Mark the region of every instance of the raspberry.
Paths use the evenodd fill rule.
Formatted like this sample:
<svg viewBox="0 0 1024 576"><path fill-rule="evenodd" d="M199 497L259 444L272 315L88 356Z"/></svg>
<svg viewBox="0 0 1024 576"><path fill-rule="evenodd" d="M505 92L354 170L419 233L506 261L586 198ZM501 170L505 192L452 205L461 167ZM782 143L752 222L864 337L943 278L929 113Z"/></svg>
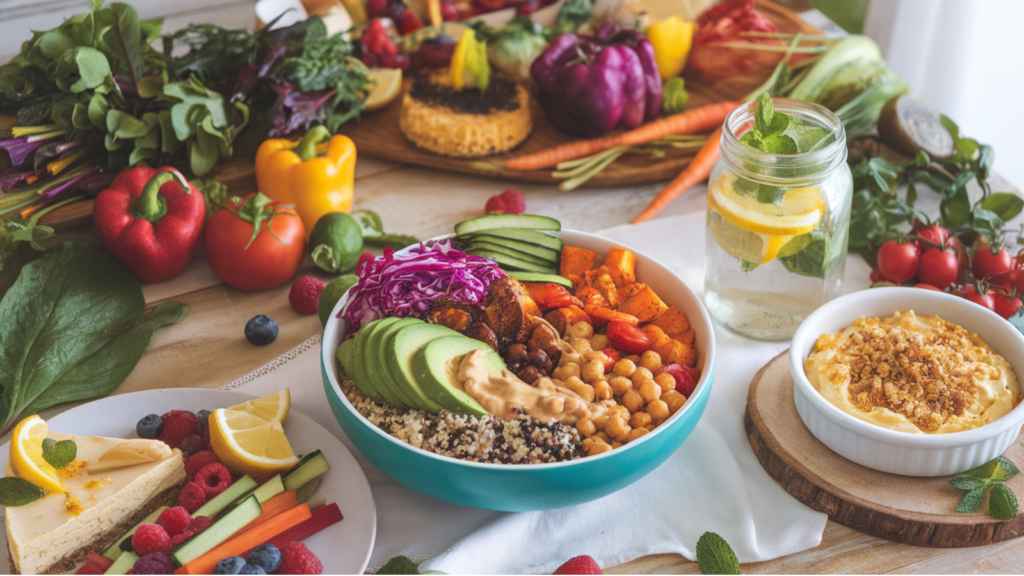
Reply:
<svg viewBox="0 0 1024 576"><path fill-rule="evenodd" d="M586 575L598 575L603 573L601 569L594 559L588 555L581 555L572 558L555 570L553 574L558 575L563 574Z"/></svg>
<svg viewBox="0 0 1024 576"><path fill-rule="evenodd" d="M526 203L522 193L514 189L508 189L500 194L492 196L488 199L485 205L485 213L490 214L497 213L502 214L521 214L525 212L526 208Z"/></svg>
<svg viewBox="0 0 1024 576"><path fill-rule="evenodd" d="M301 314L309 315L317 313L319 298L325 286L322 282L311 276L304 276L296 281L292 286L289 293L289 301L294 310Z"/></svg>
<svg viewBox="0 0 1024 576"><path fill-rule="evenodd" d="M171 549L175 548L179 546L195 535L191 530L185 530L177 535L174 535L171 539Z"/></svg>
<svg viewBox="0 0 1024 576"><path fill-rule="evenodd" d="M276 574L305 575L317 575L322 574L323 566L320 560L301 542L293 542L281 549L281 563L277 570Z"/></svg>
<svg viewBox="0 0 1024 576"><path fill-rule="evenodd" d="M144 523L139 526L132 537L132 545L134 552L140 556L145 556L152 553L161 552L167 554L170 550L170 537L164 528L156 524L148 524Z"/></svg>
<svg viewBox="0 0 1024 576"><path fill-rule="evenodd" d="M170 536L174 536L183 532L188 528L192 521L191 514L181 505L164 510L160 515L156 523L164 528Z"/></svg>
<svg viewBox="0 0 1024 576"><path fill-rule="evenodd" d="M171 574L174 572L174 565L169 553L158 552L144 555L137 560L134 565L132 570L135 575L148 574L154 575Z"/></svg>
<svg viewBox="0 0 1024 576"><path fill-rule="evenodd" d="M76 573L77 574L99 575L104 574L109 567L113 564L113 561L94 552L90 551L88 554L86 562Z"/></svg>
<svg viewBox="0 0 1024 576"><path fill-rule="evenodd" d="M669 374L673 376L676 382L675 390L687 398L693 393L695 386L695 382L688 368L678 364L670 364L661 368L661 372Z"/></svg>
<svg viewBox="0 0 1024 576"><path fill-rule="evenodd" d="M447 22L459 20L460 16L458 9L453 3L443 3L441 6L441 12L443 21Z"/></svg>
<svg viewBox="0 0 1024 576"><path fill-rule="evenodd" d="M192 532L194 536L202 533L214 523L212 519L205 516L197 516L193 518L188 531Z"/></svg>
<svg viewBox="0 0 1024 576"><path fill-rule="evenodd" d="M180 410L173 410L161 416L164 421L164 425L157 439L163 441L172 448L179 448L182 440L187 437L193 435L198 431L196 418L194 414L188 411Z"/></svg>
<svg viewBox="0 0 1024 576"><path fill-rule="evenodd" d="M411 9L405 9L401 14L400 18L399 31L402 36L406 36L424 27L424 25L420 18Z"/></svg>
<svg viewBox="0 0 1024 576"><path fill-rule="evenodd" d="M194 480L195 475L204 467L209 464L215 463L219 463L219 460L214 452L207 450L201 450L188 458L185 462L185 469L190 481Z"/></svg>
<svg viewBox="0 0 1024 576"><path fill-rule="evenodd" d="M195 481L202 489L208 499L218 495L231 486L233 482L230 474L226 467L218 462L206 465L196 474Z"/></svg>
<svg viewBox="0 0 1024 576"><path fill-rule="evenodd" d="M206 503L206 495L202 488L195 482L187 482L178 494L178 504L182 506L191 513L193 513Z"/></svg>
<svg viewBox="0 0 1024 576"><path fill-rule="evenodd" d="M198 434L194 434L183 439L180 444L179 447L185 457L188 457L200 451L205 449L205 443L202 437Z"/></svg>

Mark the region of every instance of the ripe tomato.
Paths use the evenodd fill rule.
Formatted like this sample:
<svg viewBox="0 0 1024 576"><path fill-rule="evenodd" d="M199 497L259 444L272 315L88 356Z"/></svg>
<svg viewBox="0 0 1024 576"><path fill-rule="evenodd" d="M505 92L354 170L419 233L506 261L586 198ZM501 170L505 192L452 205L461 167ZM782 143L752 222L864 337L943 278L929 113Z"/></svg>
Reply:
<svg viewBox="0 0 1024 576"><path fill-rule="evenodd" d="M917 275L920 282L937 287L946 287L956 282L958 274L958 262L954 253L949 250L934 248L927 248L920 258Z"/></svg>
<svg viewBox="0 0 1024 576"><path fill-rule="evenodd" d="M997 252L993 253L992 249L986 242L979 240L975 245L972 270L976 278L981 279L989 275L999 274L1012 271L1012 259L1007 250L1003 248Z"/></svg>
<svg viewBox="0 0 1024 576"><path fill-rule="evenodd" d="M1024 304L1021 299L1011 294L994 294L994 308L995 312L1005 319L1012 317Z"/></svg>
<svg viewBox="0 0 1024 576"><path fill-rule="evenodd" d="M972 285L969 285L962 288L964 294L966 299L994 311L995 309L995 295L991 292L981 293L977 291L976 287Z"/></svg>
<svg viewBox="0 0 1024 576"><path fill-rule="evenodd" d="M913 233L932 242L939 246L945 246L946 242L950 235L950 231L942 227L937 222L930 225L917 228ZM918 241L919 248L922 252L926 251L928 247L934 247L933 245Z"/></svg>
<svg viewBox="0 0 1024 576"><path fill-rule="evenodd" d="M890 281L899 284L907 281L914 277L917 272L920 258L920 253L917 246L914 242L898 243L894 240L889 240L880 247L877 256L878 267L883 276Z"/></svg>
<svg viewBox="0 0 1024 576"><path fill-rule="evenodd" d="M613 320L608 323L606 330L609 340L612 346L617 349L632 354L642 354L652 347L652 341L635 325L625 320Z"/></svg>
<svg viewBox="0 0 1024 576"><path fill-rule="evenodd" d="M299 269L305 256L306 236L304 226L294 210L259 193L247 197L241 202L233 202L215 212L207 223L203 239L205 254L211 270L228 285L239 289L252 291L269 289L283 284L292 278Z"/></svg>
<svg viewBox="0 0 1024 576"><path fill-rule="evenodd" d="M919 283L914 285L915 288L925 289L930 290L942 292L941 289L933 285L925 283Z"/></svg>

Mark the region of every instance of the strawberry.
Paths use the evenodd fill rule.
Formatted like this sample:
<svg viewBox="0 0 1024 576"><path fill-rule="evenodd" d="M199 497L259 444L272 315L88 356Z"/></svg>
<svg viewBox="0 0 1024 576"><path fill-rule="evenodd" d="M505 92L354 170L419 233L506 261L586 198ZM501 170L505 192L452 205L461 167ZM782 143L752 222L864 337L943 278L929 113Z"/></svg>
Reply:
<svg viewBox="0 0 1024 576"><path fill-rule="evenodd" d="M593 558L588 555L581 555L572 558L560 566L553 574L557 575L564 574L577 574L584 575L603 574L602 570Z"/></svg>

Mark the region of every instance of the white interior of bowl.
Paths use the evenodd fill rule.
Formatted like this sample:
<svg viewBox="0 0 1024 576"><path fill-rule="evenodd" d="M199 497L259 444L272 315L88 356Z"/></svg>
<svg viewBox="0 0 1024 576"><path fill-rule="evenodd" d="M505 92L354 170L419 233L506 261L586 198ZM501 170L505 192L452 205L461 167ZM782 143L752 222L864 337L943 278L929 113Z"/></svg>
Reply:
<svg viewBox="0 0 1024 576"><path fill-rule="evenodd" d="M697 366L702 373L692 395L683 406L664 423L648 434L618 449L585 459L589 461L611 456L649 439L676 423L695 403L690 400L708 392L715 360L716 349L715 338L710 318L698 296L674 273L651 257L630 247L587 233L567 230L555 233L568 245L595 251L602 259L612 247L623 247L629 249L637 256L636 273L638 281L646 283L669 305L674 305L685 314L690 325L695 331L695 343L697 350ZM337 349L347 334L347 323L337 316L349 299L347 292L336 305L325 328L321 348L322 360L328 368L327 375L334 392L346 408L363 420L375 433L406 449L418 450L412 446L393 437L369 422L349 401L340 388L338 372L339 367L335 355ZM469 466L498 467L509 470L527 470L542 466L570 466L584 460L582 459L556 463L515 466L472 462L445 457L425 451L418 451L424 456L441 459L445 462ZM424 241L428 243L450 237L446 235Z"/></svg>
<svg viewBox="0 0 1024 576"><path fill-rule="evenodd" d="M941 292L916 288L891 287L865 290L840 297L820 307L803 322L792 339L789 361L797 392L801 393L836 424L858 435L888 444L906 447L935 449L965 446L996 436L1010 427L1020 427L1024 419L1024 402L996 421L972 430L941 434L914 434L890 430L859 419L843 411L824 398L810 383L804 371L804 363L819 336L839 332L861 317L890 317L896 312L914 311L917 315L936 315L976 333L998 353L1008 361L1019 380L1024 373L1024 335L997 314L965 299Z"/></svg>

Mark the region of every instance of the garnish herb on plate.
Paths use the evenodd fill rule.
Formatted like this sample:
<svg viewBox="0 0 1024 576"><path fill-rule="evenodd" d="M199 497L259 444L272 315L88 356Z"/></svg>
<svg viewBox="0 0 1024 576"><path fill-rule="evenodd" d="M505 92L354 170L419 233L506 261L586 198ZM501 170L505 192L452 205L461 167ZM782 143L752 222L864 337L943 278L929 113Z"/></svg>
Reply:
<svg viewBox="0 0 1024 576"><path fill-rule="evenodd" d="M1002 455L982 465L962 473L947 481L954 488L967 491L956 507L957 512L970 513L978 510L987 490L989 490L989 514L998 520L1005 521L1011 520L1017 516L1018 510L1017 499L1013 492L1005 483L1020 471L1010 460Z"/></svg>
<svg viewBox="0 0 1024 576"><path fill-rule="evenodd" d="M165 302L145 315L145 302L136 277L111 255L81 244L68 243L23 267L17 280L0 301L0 401L0 433L7 432L24 414L37 412L61 403L91 399L108 394L120 385L136 365L157 329L181 321L189 307L179 302Z"/></svg>
<svg viewBox="0 0 1024 576"><path fill-rule="evenodd" d="M740 574L738 559L728 543L720 536L713 532L705 532L699 539L696 546L696 555L699 569L702 574Z"/></svg>
<svg viewBox="0 0 1024 576"><path fill-rule="evenodd" d="M63 469L72 463L75 459L77 455L77 444L72 440L63 440L58 442L50 438L45 438L42 443L42 455L44 460L56 469Z"/></svg>

